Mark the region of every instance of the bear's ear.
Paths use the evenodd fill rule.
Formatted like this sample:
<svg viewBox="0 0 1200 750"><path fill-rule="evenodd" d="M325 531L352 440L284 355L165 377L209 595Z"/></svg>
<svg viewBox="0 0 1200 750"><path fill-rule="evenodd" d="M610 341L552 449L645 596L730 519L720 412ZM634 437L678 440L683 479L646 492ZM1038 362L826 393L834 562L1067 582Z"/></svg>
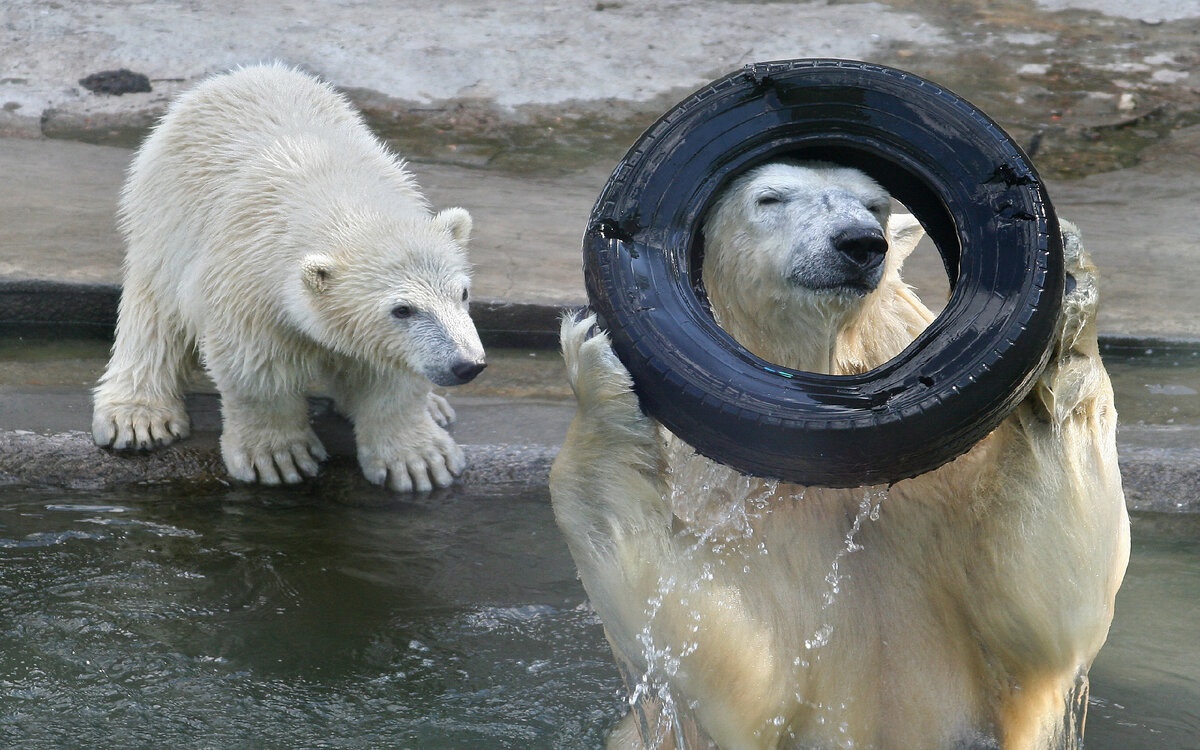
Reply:
<svg viewBox="0 0 1200 750"><path fill-rule="evenodd" d="M888 220L887 231L890 236L889 249L889 255L894 255L897 262L901 262L908 257L925 234L923 227L912 214L900 213L893 213Z"/></svg>
<svg viewBox="0 0 1200 750"><path fill-rule="evenodd" d="M314 294L322 294L327 291L334 277L335 261L328 256L321 254L309 254L302 259L300 267L302 280L306 287Z"/></svg>
<svg viewBox="0 0 1200 750"><path fill-rule="evenodd" d="M468 241L473 224L470 214L464 209L460 207L443 209L434 217L434 221L445 227L451 234L454 239L461 244L465 245Z"/></svg>

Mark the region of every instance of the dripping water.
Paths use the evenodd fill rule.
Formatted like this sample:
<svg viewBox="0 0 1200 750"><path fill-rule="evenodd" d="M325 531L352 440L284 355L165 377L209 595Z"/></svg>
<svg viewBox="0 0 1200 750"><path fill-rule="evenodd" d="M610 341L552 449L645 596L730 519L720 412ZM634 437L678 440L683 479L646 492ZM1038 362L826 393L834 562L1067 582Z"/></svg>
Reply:
<svg viewBox="0 0 1200 750"><path fill-rule="evenodd" d="M648 747L661 747L671 736L677 746L686 747L683 737L683 717L690 706L681 706L671 689L672 678L678 674L682 661L701 647L696 639L666 644L655 638L657 620L669 596L687 608L690 595L698 593L703 585L714 580L717 566L748 576L753 574L754 560L769 555L767 543L756 530L772 505L804 502L805 489L799 487L792 497L779 497L779 482L745 476L730 468L677 449L667 462L672 506L685 524L675 535L683 565L675 572L662 576L644 610L645 623L637 637L645 669L629 694L630 705L635 708L644 700L655 705L661 717ZM827 588L820 593L822 624L803 640L803 653L794 656L794 684L799 684L799 673L810 668L833 636L834 625L824 614L834 608L848 578L842 567L847 556L863 549L857 538L865 524L879 521L881 507L888 494L886 488L865 488L851 522L823 580ZM816 710L818 723L835 720L840 706L813 705L798 693L794 700ZM695 608L683 615L690 619L688 631L694 634L700 630L702 613ZM767 720L774 733L788 721L782 714ZM845 735L849 728L842 723L839 731ZM679 571L690 571L687 579L682 578ZM849 737L841 747L853 747Z"/></svg>

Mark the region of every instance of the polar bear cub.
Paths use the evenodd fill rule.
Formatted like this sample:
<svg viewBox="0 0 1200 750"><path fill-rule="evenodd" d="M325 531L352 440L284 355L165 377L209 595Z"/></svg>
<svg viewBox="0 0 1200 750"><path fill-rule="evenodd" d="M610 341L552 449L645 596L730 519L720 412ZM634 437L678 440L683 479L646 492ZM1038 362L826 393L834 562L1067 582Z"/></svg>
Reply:
<svg viewBox="0 0 1200 750"><path fill-rule="evenodd" d="M431 387L467 383L485 367L484 351L468 312L470 277L465 248L473 222L461 207L432 213L410 173L368 130L359 116L331 86L281 64L265 64L211 78L174 102L136 155L121 197L118 218L128 246L113 355L94 393L93 435L97 444L122 449L161 446L188 435L189 423L181 395L182 380L197 351L222 396L221 456L233 478L270 484L294 483L314 474L327 453L308 423L305 394L313 382L329 387L340 410L353 420L360 466L369 481L401 492L447 486L464 468L463 453L443 427L454 411Z"/></svg>
<svg viewBox="0 0 1200 750"><path fill-rule="evenodd" d="M1099 358L1094 322L1097 296L1094 270L1073 227L1063 223L1066 264L1075 282L1065 301L1053 354L1031 393L1001 425L967 454L934 471L884 488L848 490L808 488L744 476L696 454L640 410L631 379L590 316L564 320L561 344L579 407L549 482L554 512L627 682L632 710L610 737L609 748L896 748L1000 747L1017 750L1076 747L1081 740L1089 665L1105 639L1128 556L1128 524L1117 464L1112 390ZM911 215L889 215L887 194L861 172L825 164L777 163L754 169L730 184L705 221L704 281L718 322L757 356L791 368L835 374L864 373L897 355L934 318L900 277L901 262L922 235Z"/></svg>

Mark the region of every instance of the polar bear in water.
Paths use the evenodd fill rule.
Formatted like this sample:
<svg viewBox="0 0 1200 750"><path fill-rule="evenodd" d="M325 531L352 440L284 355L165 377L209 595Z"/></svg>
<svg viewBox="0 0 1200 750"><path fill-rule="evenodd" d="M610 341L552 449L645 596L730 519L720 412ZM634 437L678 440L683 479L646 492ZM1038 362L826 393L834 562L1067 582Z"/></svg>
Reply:
<svg viewBox="0 0 1200 750"><path fill-rule="evenodd" d="M1063 223L1067 268L1075 280L1058 327L1055 351L1032 392L998 428L966 454L939 469L883 489L820 489L746 477L697 455L640 411L629 376L590 317L564 320L561 343L579 409L550 477L553 506L592 604L602 620L629 689L632 710L610 737L610 748L1058 748L1078 745L1090 664L1106 637L1128 554L1128 523L1117 465L1112 390L1096 349L1096 274L1073 226ZM910 215L889 215L889 196L857 170L818 163L774 163L755 169L730 184L706 219L705 282L717 321L755 355L790 368L834 374L862 373L897 355L934 318L898 273L922 232Z"/></svg>

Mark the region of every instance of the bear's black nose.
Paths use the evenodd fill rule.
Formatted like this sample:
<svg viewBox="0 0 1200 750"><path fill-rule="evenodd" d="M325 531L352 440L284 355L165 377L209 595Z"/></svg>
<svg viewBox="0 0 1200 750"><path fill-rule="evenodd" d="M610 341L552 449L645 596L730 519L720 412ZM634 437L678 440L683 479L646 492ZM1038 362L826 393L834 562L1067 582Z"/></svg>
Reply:
<svg viewBox="0 0 1200 750"><path fill-rule="evenodd" d="M487 365L485 361L460 361L452 366L451 370L454 376L464 383L471 381L481 372L485 369Z"/></svg>
<svg viewBox="0 0 1200 750"><path fill-rule="evenodd" d="M860 230L856 229L841 232L833 238L834 248L853 263L865 270L872 270L882 262L888 247L886 240L880 231L873 229Z"/></svg>

